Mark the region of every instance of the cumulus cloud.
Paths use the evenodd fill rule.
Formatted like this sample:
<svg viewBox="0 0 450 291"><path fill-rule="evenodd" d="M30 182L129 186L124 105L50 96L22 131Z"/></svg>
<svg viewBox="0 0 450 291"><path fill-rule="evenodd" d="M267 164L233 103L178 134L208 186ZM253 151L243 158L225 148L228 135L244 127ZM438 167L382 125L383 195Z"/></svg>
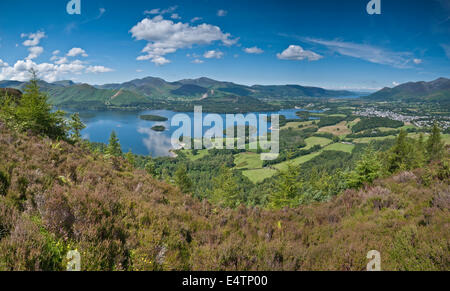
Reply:
<svg viewBox="0 0 450 291"><path fill-rule="evenodd" d="M152 19L148 18L144 19L131 28L130 32L135 40L144 40L148 43L142 51L143 55L139 56L136 60L149 60L158 65L163 65L171 62L165 56L170 53L174 53L179 49L190 48L195 45L208 45L217 41L222 43L228 47L236 43L239 39L232 39L230 33L223 33L221 29L217 26L208 24L192 25L188 23L176 22L164 19L162 16L157 16Z"/></svg>
<svg viewBox="0 0 450 291"><path fill-rule="evenodd" d="M86 72L89 73L102 73L110 72L114 71L110 68L109 68L102 66L90 66L86 68Z"/></svg>
<svg viewBox="0 0 450 291"><path fill-rule="evenodd" d="M336 53L347 56L364 60L373 63L387 65L398 68L408 68L410 63L414 61L411 53L407 52L395 52L369 45L364 44L360 44L335 40L325 40L308 38L306 41L325 46Z"/></svg>
<svg viewBox="0 0 450 291"><path fill-rule="evenodd" d="M0 67L5 67L9 66L8 63L7 63L0 59Z"/></svg>
<svg viewBox="0 0 450 291"><path fill-rule="evenodd" d="M263 50L255 46L256 47L244 48L244 51L249 54L260 54L264 52Z"/></svg>
<svg viewBox="0 0 450 291"><path fill-rule="evenodd" d="M25 59L31 60L36 58L43 53L44 50L43 47L35 46L37 47L31 47L28 49L29 53L28 57Z"/></svg>
<svg viewBox="0 0 450 291"><path fill-rule="evenodd" d="M211 59L213 58L220 59L224 56L223 52L214 50L210 50L210 51L205 52L203 56L205 57L203 58Z"/></svg>
<svg viewBox="0 0 450 291"><path fill-rule="evenodd" d="M217 16L222 17L226 16L228 13L226 10L220 9L219 11L218 9Z"/></svg>
<svg viewBox="0 0 450 291"><path fill-rule="evenodd" d="M25 81L31 79L30 70L35 69L38 74L38 78L42 79L49 82L53 82L59 79L64 75L71 73L76 74L82 73L85 66L81 63L79 61L75 61L69 64L65 64L59 65L48 63L44 63L38 64L29 59L17 61L14 66L8 66L3 68L0 72L0 79L9 80Z"/></svg>
<svg viewBox="0 0 450 291"><path fill-rule="evenodd" d="M71 62L58 64L46 63L36 63L29 59L17 61L13 66L5 66L0 69L0 80L7 80L26 81L30 79L30 70L32 69L36 70L39 78L48 82L52 82L63 79L63 78L73 74L78 75L85 73L98 73L111 72L112 69L101 66L86 66L81 60L75 60Z"/></svg>
<svg viewBox="0 0 450 291"><path fill-rule="evenodd" d="M307 59L307 60L311 61L315 61L319 60L324 57L312 51L304 50L301 46L295 45L290 45L288 48L281 53L278 53L277 56L279 59L286 60L294 60L299 61Z"/></svg>
<svg viewBox="0 0 450 291"><path fill-rule="evenodd" d="M50 59L53 63L43 62L45 63L37 63L33 60L35 59L44 52L44 48L38 45L41 39L45 37L45 33L38 31L39 32L28 34L21 34L22 38L28 38L23 44L28 47L29 55L23 60L17 60L14 65L10 65L2 60L0 58L0 80L7 80L26 81L31 78L30 70L34 69L37 73L38 78L48 82L52 82L76 75L79 75L85 73L104 73L113 71L112 69L102 66L89 66L87 63L77 59L69 59L68 57L82 56L86 57L88 56L84 50L80 48L74 48L69 51L66 56L59 57L60 50L54 50Z"/></svg>
<svg viewBox="0 0 450 291"><path fill-rule="evenodd" d="M86 57L88 56L85 51L86 50L84 50L80 48L72 48L66 55L69 57L75 57L79 55L84 56L82 57Z"/></svg>
<svg viewBox="0 0 450 291"><path fill-rule="evenodd" d="M35 32L37 33L31 33L27 34L23 33L21 34L21 38L29 38L23 42L23 45L26 46L36 46L40 44L41 39L46 37L45 32L39 31Z"/></svg>
<svg viewBox="0 0 450 291"><path fill-rule="evenodd" d="M204 61L199 59L195 59L191 62L195 64L200 64L204 63Z"/></svg>
<svg viewBox="0 0 450 291"><path fill-rule="evenodd" d="M67 57L59 57L61 58L56 57L54 60L53 56L50 60L54 61L56 62L54 63L59 65L69 63L69 61Z"/></svg>
<svg viewBox="0 0 450 291"><path fill-rule="evenodd" d="M48 82L53 82L67 77L71 75L78 75L84 73L100 73L111 72L112 69L102 66L88 66L84 64L86 63L79 60L70 61L65 57L59 57L54 55L51 59L56 61L53 63L35 63L31 58L27 58L24 60L18 60L12 67L0 60L0 80L7 80L26 81L31 78L30 70L34 69L37 73L38 78Z"/></svg>
<svg viewBox="0 0 450 291"><path fill-rule="evenodd" d="M413 58L413 62L416 64L421 64L423 62L422 59L415 58L414 60Z"/></svg>
<svg viewBox="0 0 450 291"><path fill-rule="evenodd" d="M171 17L173 19L177 19L175 20L180 19L181 19L181 17L176 13L172 14Z"/></svg>

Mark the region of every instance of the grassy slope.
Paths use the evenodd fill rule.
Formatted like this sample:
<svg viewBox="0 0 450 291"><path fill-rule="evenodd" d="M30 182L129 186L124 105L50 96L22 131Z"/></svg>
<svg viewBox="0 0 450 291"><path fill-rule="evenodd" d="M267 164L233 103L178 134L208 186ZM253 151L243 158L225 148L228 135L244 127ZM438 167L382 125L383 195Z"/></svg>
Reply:
<svg viewBox="0 0 450 291"><path fill-rule="evenodd" d="M381 251L383 270L448 270L450 266L448 221L450 208L449 184L433 179L430 186L422 185L423 170L378 181L373 186L361 191L347 191L329 202L280 211L268 211L255 208L221 209L182 194L172 186L154 180L142 171L134 170L122 160L111 160L81 148L36 137L28 137L11 133L0 125L0 170L9 177L10 185L0 200L0 270L64 270L67 250L76 249L82 254L82 270L352 270L365 270L367 262L366 253L373 249Z"/></svg>
<svg viewBox="0 0 450 291"><path fill-rule="evenodd" d="M335 143L324 148L324 150L340 151L350 153L352 152L355 146L356 145L351 144Z"/></svg>

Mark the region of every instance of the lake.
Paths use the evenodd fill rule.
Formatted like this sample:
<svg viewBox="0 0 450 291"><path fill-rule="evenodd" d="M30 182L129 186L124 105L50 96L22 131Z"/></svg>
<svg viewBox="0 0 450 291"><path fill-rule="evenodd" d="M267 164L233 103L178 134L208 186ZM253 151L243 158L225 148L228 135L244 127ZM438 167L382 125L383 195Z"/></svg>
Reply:
<svg viewBox="0 0 450 291"><path fill-rule="evenodd" d="M124 152L128 152L130 150L134 153L140 155L150 155L153 157L170 156L170 150L172 150L171 137L173 132L180 127L170 127L171 118L180 112L166 110L147 110L143 111L132 112L122 111L85 111L79 112L80 116L86 127L82 132L83 138L94 142L107 143L113 129L117 134ZM287 119L298 119L296 112L305 110L299 109L285 109L275 112L252 112L256 115L263 114L278 114L286 116ZM168 118L169 120L165 122L154 122L141 120L139 116L144 114L163 116ZM151 128L157 125L163 125L167 131L159 132L153 131ZM191 119L193 125L194 116L193 112L185 112ZM225 114L219 114L223 119L225 123ZM207 114L208 113L203 113L203 117ZM203 128L204 131L210 128ZM309 111L313 113L319 111Z"/></svg>

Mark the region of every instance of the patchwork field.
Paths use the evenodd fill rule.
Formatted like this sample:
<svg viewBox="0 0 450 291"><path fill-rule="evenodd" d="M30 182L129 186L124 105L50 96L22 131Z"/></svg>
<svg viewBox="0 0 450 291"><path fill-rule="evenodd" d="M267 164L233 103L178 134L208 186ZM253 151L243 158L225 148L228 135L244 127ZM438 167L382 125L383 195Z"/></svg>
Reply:
<svg viewBox="0 0 450 291"><path fill-rule="evenodd" d="M362 119L358 118L354 120L350 122L349 123L351 129L354 125L355 125L361 121L361 120Z"/></svg>
<svg viewBox="0 0 450 291"><path fill-rule="evenodd" d="M318 151L310 154L298 157L289 161L284 162L276 165L273 167L279 170L285 170L288 168L288 164L291 163L295 166L300 165L304 163L309 161L322 153L322 151Z"/></svg>
<svg viewBox="0 0 450 291"><path fill-rule="evenodd" d="M273 169L267 168L264 168L260 169L246 170L242 172L244 176L248 177L254 184L259 183L263 181L267 178L269 178L276 174L277 172L278 171Z"/></svg>
<svg viewBox="0 0 450 291"><path fill-rule="evenodd" d="M183 152L186 156L186 157L192 161L195 161L200 159L204 157L208 154L208 150L198 150L197 155L193 155L192 152L192 150L183 150Z"/></svg>
<svg viewBox="0 0 450 291"><path fill-rule="evenodd" d="M236 169L257 169L262 168L263 162L261 159L261 155L259 154L248 152L244 152L246 153L242 153L235 155L234 163L236 164Z"/></svg>
<svg viewBox="0 0 450 291"><path fill-rule="evenodd" d="M355 146L354 144L347 144L339 143L335 143L328 146L323 149L324 151L329 150L336 151L340 151L350 153L352 152Z"/></svg>
<svg viewBox="0 0 450 291"><path fill-rule="evenodd" d="M349 124L345 121L343 121L333 126L331 126L323 127L318 130L319 134L321 132L326 133L330 133L337 136L341 136L349 134L351 134L351 130L347 127L348 125Z"/></svg>
<svg viewBox="0 0 450 291"><path fill-rule="evenodd" d="M285 126L281 127L282 131L284 129L288 129L290 128L295 129L299 129L299 126L303 126L302 129L309 127L311 127L313 125L314 121L299 121L297 122L288 122Z"/></svg>
<svg viewBox="0 0 450 291"><path fill-rule="evenodd" d="M305 149L309 149L316 145L324 146L329 144L333 142L329 139L321 137L310 137L306 139L305 140L305 141L307 145L305 148Z"/></svg>
<svg viewBox="0 0 450 291"><path fill-rule="evenodd" d="M354 143L369 143L374 140L375 140L393 139L397 137L392 135L391 136L377 137L370 137L358 138L353 140Z"/></svg>

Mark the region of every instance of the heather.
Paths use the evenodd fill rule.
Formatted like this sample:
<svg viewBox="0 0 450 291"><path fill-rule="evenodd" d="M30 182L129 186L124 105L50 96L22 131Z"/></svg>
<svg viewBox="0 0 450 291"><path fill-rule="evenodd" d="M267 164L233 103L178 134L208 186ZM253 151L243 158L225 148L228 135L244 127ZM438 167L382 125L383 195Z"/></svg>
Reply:
<svg viewBox="0 0 450 291"><path fill-rule="evenodd" d="M251 204L243 189L249 183L232 170L233 160L227 153L216 150L210 164L203 165L207 171L215 166L218 175L209 181L212 190L202 196L192 193L198 182L206 179L192 180L192 164L178 164L176 159L168 159L165 163L148 158L142 170L135 166L143 161L130 152L124 155L116 133L112 132L107 146L97 147L81 139L80 132L84 126L76 113L66 121L60 112L53 112L34 80L21 98L10 98L7 93L1 101L0 114L0 270L65 270L67 263L66 253L76 249L81 255L81 270L365 270L367 262L366 255L369 250L378 250L381 254L383 270L448 270L450 265L449 214L450 202L449 169L449 147L445 148L436 122L426 142L422 135L417 141L409 138L403 129L392 145L383 150L364 147L357 157L341 155L343 159L333 159L335 153L323 158L319 167L305 163L306 171L291 163L267 184L261 184L252 191L253 199L266 202ZM354 159L353 169L339 170Z"/></svg>
<svg viewBox="0 0 450 291"><path fill-rule="evenodd" d="M0 270L65 270L67 250L77 249L82 255L82 270L364 270L367 264L366 253L373 249L381 251L383 270L448 270L450 265L449 220L450 192L447 167L443 161L434 162L422 168L409 171L400 171L394 176L375 180L359 189L347 190L328 201L275 210L241 206L234 209L219 207L184 194L177 188L154 179L145 171L136 169L121 157L91 152L88 147L35 135L18 133L9 129L2 122L0 135ZM181 170L177 175L182 181L183 174Z"/></svg>

